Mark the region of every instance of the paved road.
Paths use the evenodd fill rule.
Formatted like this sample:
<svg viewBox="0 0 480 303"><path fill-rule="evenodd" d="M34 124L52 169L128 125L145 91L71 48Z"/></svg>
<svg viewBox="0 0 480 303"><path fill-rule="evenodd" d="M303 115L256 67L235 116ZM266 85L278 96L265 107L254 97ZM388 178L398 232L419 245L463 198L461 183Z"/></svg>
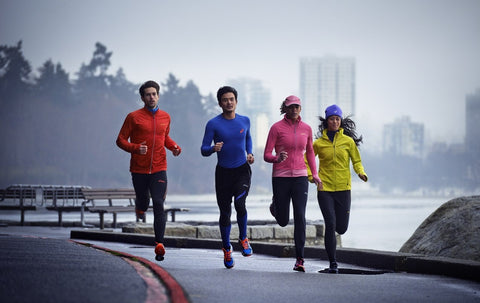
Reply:
<svg viewBox="0 0 480 303"><path fill-rule="evenodd" d="M30 236L5 235L2 233L0 237L0 262L1 266L0 283L0 302L144 302L146 298L147 288L144 282L133 267L120 258L62 239L41 238ZM128 287L128 291L118 291L119 286Z"/></svg>
<svg viewBox="0 0 480 303"><path fill-rule="evenodd" d="M230 270L223 268L223 255L221 250L181 248L168 248L165 260L157 263L172 276L183 288L193 302L350 302L480 302L480 284L476 282L441 276L404 273L356 274L362 272L376 272L372 269L357 267L339 263L342 269L349 270L350 274L329 275L317 272L327 266L327 261L315 259L306 259L307 273L299 273L292 270L294 260L290 258L280 258L256 254L250 257L242 257L238 251L234 253L236 266ZM81 280L86 281L97 272L93 264L124 262L111 260L114 256L108 255L108 260L104 261L100 252L77 245L72 246L79 258L64 257L65 253L60 245L59 249L53 247L48 259L36 266L47 269L52 267L64 272L73 266L68 261L78 264L84 262L79 280L74 283L81 286ZM56 239L63 239L66 243L69 236L69 229L47 227L6 227L0 229L0 239L4 239L6 234L13 235L27 234ZM110 249L134 255L154 262L153 246L86 240L79 242L86 242ZM109 275L119 279L110 287L132 288L132 283L138 283L138 274L122 265L113 265ZM89 302L111 302L102 300L96 300L96 293L91 293ZM136 299L128 302L145 302L144 296L134 295ZM45 279L43 284L48 288L53 280ZM0 249L2 261L5 253L4 249ZM109 285L105 285L101 288L108 291ZM58 259L62 260L61 264L54 265ZM1 302L5 302L2 289ZM138 287L139 293L146 288ZM62 302L54 300L50 302Z"/></svg>

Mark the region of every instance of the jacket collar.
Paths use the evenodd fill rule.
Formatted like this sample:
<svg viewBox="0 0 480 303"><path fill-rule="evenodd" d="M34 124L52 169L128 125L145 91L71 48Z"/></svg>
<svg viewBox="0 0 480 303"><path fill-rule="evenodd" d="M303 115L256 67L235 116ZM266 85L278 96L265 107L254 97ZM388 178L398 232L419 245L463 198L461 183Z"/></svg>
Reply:
<svg viewBox="0 0 480 303"><path fill-rule="evenodd" d="M322 137L328 138L327 133L327 129L324 129L322 133ZM341 126L338 131L335 135L337 135L337 133L341 135L343 135L344 130Z"/></svg>
<svg viewBox="0 0 480 303"><path fill-rule="evenodd" d="M286 113L284 116L284 120L290 125L294 125L294 124L290 118L289 120L286 116ZM300 116L299 116L296 122L296 124L300 124L302 121Z"/></svg>

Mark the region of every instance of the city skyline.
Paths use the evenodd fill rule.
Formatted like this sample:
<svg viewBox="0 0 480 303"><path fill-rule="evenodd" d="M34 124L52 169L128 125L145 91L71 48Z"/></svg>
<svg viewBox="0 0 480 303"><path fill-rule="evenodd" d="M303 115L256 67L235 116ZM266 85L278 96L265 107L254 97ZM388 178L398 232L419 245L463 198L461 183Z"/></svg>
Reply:
<svg viewBox="0 0 480 303"><path fill-rule="evenodd" d="M245 77L260 80L272 95L272 111L277 111L281 101L290 94L299 94L299 62L302 57L322 57L328 55L355 58L357 91L355 120L361 133L365 136L365 148L381 148L381 130L384 125L406 115L415 122L424 123L427 140L461 144L465 135L465 97L479 89L478 72L480 68L480 0L441 0L434 3L426 0L388 1L373 0L361 1L265 1L257 2L249 0L240 2L212 0L205 3L165 1L143 1L139 3L112 0L75 2L56 0L1 0L0 5L0 45L14 45L22 39L24 56L31 64L34 72L48 59L62 64L73 80L82 63L90 61L96 41L104 44L113 54L109 73L113 74L121 67L130 81L139 83L152 78L162 83L171 72L184 84L191 79L204 95L213 93L229 79Z"/></svg>
<svg viewBox="0 0 480 303"><path fill-rule="evenodd" d="M350 57L339 57L328 55L330 56L301 58L300 63L300 97L302 100L302 107L303 117L306 122L312 126L319 125L318 116L325 116L323 113L326 108L332 104L336 104L342 109L344 117L349 116L355 117L356 113L355 109L356 105L356 78L355 59Z"/></svg>

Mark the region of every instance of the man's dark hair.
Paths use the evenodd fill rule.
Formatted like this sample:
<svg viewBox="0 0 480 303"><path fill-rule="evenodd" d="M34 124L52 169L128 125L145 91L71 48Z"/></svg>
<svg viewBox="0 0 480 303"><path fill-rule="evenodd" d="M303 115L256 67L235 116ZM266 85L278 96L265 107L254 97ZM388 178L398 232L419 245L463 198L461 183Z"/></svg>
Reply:
<svg viewBox="0 0 480 303"><path fill-rule="evenodd" d="M144 90L151 87L155 88L157 92L158 95L160 88L160 87L158 83L152 80L149 80L142 84L140 88L139 89L139 93L142 98L144 95Z"/></svg>
<svg viewBox="0 0 480 303"><path fill-rule="evenodd" d="M226 93L233 93L235 97L235 100L237 100L238 93L237 92L235 88L228 86L224 86L220 88L219 89L217 92L217 99L219 103L220 103L222 95L223 95Z"/></svg>

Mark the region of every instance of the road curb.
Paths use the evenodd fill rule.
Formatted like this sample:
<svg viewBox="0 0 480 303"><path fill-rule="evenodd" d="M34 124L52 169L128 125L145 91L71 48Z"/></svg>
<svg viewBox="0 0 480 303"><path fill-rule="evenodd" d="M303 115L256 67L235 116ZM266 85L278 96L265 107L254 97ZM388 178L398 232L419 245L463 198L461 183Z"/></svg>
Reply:
<svg viewBox="0 0 480 303"><path fill-rule="evenodd" d="M187 294L179 283L165 270L160 266L153 262L141 257L118 251L106 248L96 245L91 245L87 243L72 240L73 242L78 244L88 246L100 250L122 257L126 258L135 262L139 262L151 270L162 282L168 291L168 295L170 302L175 303L186 303L190 302Z"/></svg>

